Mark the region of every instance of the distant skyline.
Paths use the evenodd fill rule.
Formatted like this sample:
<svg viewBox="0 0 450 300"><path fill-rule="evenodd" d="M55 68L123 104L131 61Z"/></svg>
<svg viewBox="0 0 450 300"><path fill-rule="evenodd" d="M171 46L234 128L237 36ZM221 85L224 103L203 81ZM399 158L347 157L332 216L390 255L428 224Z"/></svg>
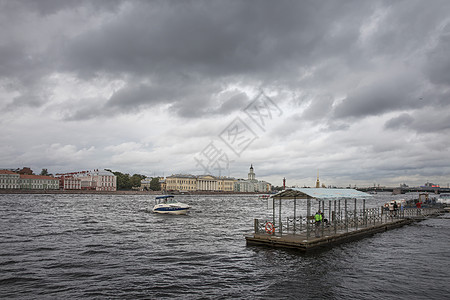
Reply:
<svg viewBox="0 0 450 300"><path fill-rule="evenodd" d="M0 7L0 168L31 167L37 174L45 167L52 173L105 168L125 173L164 176L180 173L220 175L246 179L249 167L253 163L257 179L281 186L284 176L288 185L314 186L318 170L321 183L338 186L398 186L402 183L417 187L429 181L446 187L450 182L450 1L371 1L183 1L14 1L2 0Z"/></svg>

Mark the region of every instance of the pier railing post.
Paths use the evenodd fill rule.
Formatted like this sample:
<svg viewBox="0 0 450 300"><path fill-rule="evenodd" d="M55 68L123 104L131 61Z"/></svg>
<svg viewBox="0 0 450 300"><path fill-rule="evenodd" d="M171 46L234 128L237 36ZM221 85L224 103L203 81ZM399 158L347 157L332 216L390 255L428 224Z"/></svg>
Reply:
<svg viewBox="0 0 450 300"><path fill-rule="evenodd" d="M258 219L254 219L254 230L255 234L258 233L259 233L259 221Z"/></svg>
<svg viewBox="0 0 450 300"><path fill-rule="evenodd" d="M311 204L310 200L311 201L309 197L307 197L307 214L306 219L307 235L307 240L309 239L310 235L310 225L309 218L311 214Z"/></svg>
<svg viewBox="0 0 450 300"><path fill-rule="evenodd" d="M333 219L334 231L335 235L337 231L337 222L336 207L336 200L334 200L334 207L333 216L334 214Z"/></svg>
<svg viewBox="0 0 450 300"><path fill-rule="evenodd" d="M347 199L345 199L345 226L347 233L348 231L348 218L347 203Z"/></svg>
<svg viewBox="0 0 450 300"><path fill-rule="evenodd" d="M324 235L324 220L323 220L325 217L325 201L322 201L322 205L323 211L322 209L323 218L321 222L321 237L325 236Z"/></svg>
<svg viewBox="0 0 450 300"><path fill-rule="evenodd" d="M281 197L279 197L279 231L281 236L282 234L282 223L281 218L282 206L281 202L282 203Z"/></svg>
<svg viewBox="0 0 450 300"><path fill-rule="evenodd" d="M383 216L384 210L383 212L383 207L382 205L379 211L379 215L381 216L380 219L381 224L383 224Z"/></svg>
<svg viewBox="0 0 450 300"><path fill-rule="evenodd" d="M364 224L367 228L367 212L365 207L365 203L366 201L367 200L363 199L363 212Z"/></svg>
<svg viewBox="0 0 450 300"><path fill-rule="evenodd" d="M338 221L339 223L339 229L342 229L342 214L341 210L340 199L338 201L338 207L339 217L338 215L339 219Z"/></svg>
<svg viewBox="0 0 450 300"><path fill-rule="evenodd" d="M357 200L355 197L354 202L354 220L355 228L358 229L358 223L357 208Z"/></svg>
<svg viewBox="0 0 450 300"><path fill-rule="evenodd" d="M296 199L294 196L294 218L293 231L295 235L296 229L296 224L297 220L296 215Z"/></svg>
<svg viewBox="0 0 450 300"><path fill-rule="evenodd" d="M302 223L303 219L301 214L299 218L300 222L300 229L299 229L301 233L302 229Z"/></svg>

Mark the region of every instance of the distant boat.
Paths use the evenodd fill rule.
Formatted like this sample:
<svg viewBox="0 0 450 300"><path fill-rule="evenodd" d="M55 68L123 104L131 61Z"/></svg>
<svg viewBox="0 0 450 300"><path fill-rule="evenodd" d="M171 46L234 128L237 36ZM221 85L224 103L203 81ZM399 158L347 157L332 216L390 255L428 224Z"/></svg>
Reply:
<svg viewBox="0 0 450 300"><path fill-rule="evenodd" d="M269 199L271 195L267 195L266 194L262 195L258 195L260 196L257 198L264 200L268 199L268 197Z"/></svg>
<svg viewBox="0 0 450 300"><path fill-rule="evenodd" d="M436 202L438 203L447 204L445 205L450 205L450 194L440 194Z"/></svg>
<svg viewBox="0 0 450 300"><path fill-rule="evenodd" d="M179 215L183 214L187 214L187 213L191 207L187 204L179 202L175 199L173 195L166 195L164 196L157 196L155 199L155 204L152 210L154 213L167 214L175 214Z"/></svg>

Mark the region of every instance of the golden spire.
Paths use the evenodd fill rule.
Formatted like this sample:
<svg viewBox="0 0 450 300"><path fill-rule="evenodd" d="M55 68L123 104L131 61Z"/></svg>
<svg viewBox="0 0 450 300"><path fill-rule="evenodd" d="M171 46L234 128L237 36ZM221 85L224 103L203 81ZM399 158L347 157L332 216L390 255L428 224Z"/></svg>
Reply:
<svg viewBox="0 0 450 300"><path fill-rule="evenodd" d="M319 173L319 171L317 171L317 175L316 188L320 188Z"/></svg>

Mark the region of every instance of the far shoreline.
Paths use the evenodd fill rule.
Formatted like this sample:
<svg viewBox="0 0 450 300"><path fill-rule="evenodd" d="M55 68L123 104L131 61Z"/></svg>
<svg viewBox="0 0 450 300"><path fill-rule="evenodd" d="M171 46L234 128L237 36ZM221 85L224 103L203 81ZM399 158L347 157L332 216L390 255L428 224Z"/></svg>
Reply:
<svg viewBox="0 0 450 300"><path fill-rule="evenodd" d="M0 194L64 194L68 195L72 194L77 195L90 195L88 194L97 195L256 195L267 194L269 193L253 192L236 192L204 191L182 192L172 192L152 191L139 191L129 190L107 191L83 190L39 190L17 189L0 189Z"/></svg>

